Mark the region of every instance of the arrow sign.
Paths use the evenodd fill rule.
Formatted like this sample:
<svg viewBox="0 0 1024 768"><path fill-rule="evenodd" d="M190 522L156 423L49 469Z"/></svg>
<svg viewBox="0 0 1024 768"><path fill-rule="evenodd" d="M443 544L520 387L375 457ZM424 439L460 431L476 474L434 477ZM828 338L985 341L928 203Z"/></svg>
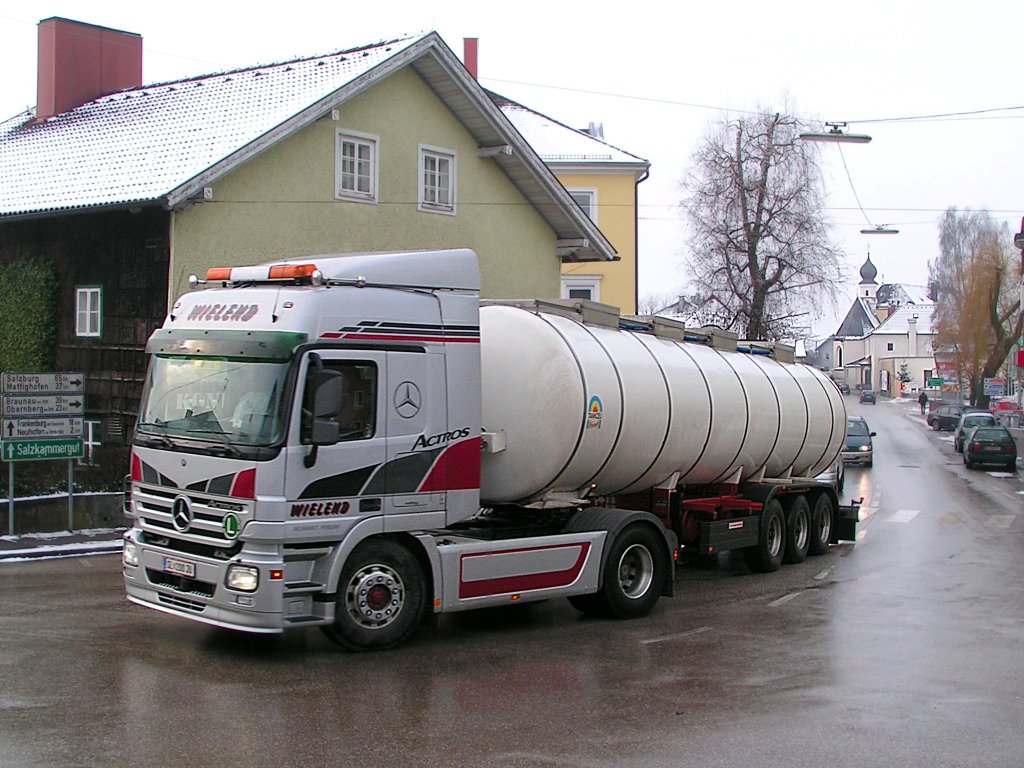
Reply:
<svg viewBox="0 0 1024 768"><path fill-rule="evenodd" d="M85 377L83 373L17 373L5 372L0 379L0 387L4 394L25 394L29 393L40 394L79 393L83 391Z"/></svg>
<svg viewBox="0 0 1024 768"><path fill-rule="evenodd" d="M78 437L83 434L83 419L79 417L21 417L3 419L0 439L7 440L16 440L38 438L55 438Z"/></svg>
<svg viewBox="0 0 1024 768"><path fill-rule="evenodd" d="M3 395L3 414L5 418L53 415L76 415L80 416L84 414L84 398L80 395Z"/></svg>
<svg viewBox="0 0 1024 768"><path fill-rule="evenodd" d="M72 439L62 440L47 440L3 442L0 451L4 460L9 462L16 461L83 458L84 454L84 447L82 439Z"/></svg>

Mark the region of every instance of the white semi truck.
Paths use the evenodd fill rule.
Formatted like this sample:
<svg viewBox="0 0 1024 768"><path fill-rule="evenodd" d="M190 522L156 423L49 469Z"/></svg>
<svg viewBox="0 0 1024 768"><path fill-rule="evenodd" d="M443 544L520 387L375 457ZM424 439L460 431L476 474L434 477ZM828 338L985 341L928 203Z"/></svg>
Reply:
<svg viewBox="0 0 1024 768"><path fill-rule="evenodd" d="M781 362L772 344L738 346L724 333L690 331L669 321L620 318L612 308L587 302L480 302L478 262L472 250L334 255L209 271L201 289L183 295L147 344L151 359L134 438L125 508L134 523L125 536L123 571L128 600L175 616L247 632L277 633L291 627L320 626L331 639L352 650L392 647L437 613L565 596L583 612L620 618L641 617L674 588L675 562L681 553L711 554L741 548L751 568L764 572L827 550L830 541L853 538L858 508L840 505L835 488L814 478L834 463L844 441L846 415L836 386L811 367Z"/></svg>

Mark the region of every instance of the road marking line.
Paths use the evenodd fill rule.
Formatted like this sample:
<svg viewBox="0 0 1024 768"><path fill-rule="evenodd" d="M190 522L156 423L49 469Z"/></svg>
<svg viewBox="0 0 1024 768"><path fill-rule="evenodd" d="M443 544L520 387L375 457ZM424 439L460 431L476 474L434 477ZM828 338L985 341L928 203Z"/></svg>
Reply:
<svg viewBox="0 0 1024 768"><path fill-rule="evenodd" d="M897 510L888 520L888 522L901 523L906 523L911 521L919 514L919 510Z"/></svg>
<svg viewBox="0 0 1024 768"><path fill-rule="evenodd" d="M813 577L816 580L824 580L830 576L835 566L830 566Z"/></svg>
<svg viewBox="0 0 1024 768"><path fill-rule="evenodd" d="M776 607L786 603L792 600L802 594L802 591L796 591L783 596L769 603L767 607Z"/></svg>
<svg viewBox="0 0 1024 768"><path fill-rule="evenodd" d="M684 632L652 639L642 640L640 644L653 644L694 636L706 632L711 631L711 626L704 626Z"/></svg>
<svg viewBox="0 0 1024 768"><path fill-rule="evenodd" d="M1017 519L1017 515L991 515L985 523L986 527L995 528L1008 529L1013 523Z"/></svg>

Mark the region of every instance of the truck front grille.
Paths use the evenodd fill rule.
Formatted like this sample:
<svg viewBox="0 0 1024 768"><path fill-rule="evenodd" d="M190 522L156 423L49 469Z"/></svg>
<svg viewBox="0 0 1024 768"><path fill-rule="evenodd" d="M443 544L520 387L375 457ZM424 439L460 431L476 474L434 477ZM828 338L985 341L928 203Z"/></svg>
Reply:
<svg viewBox="0 0 1024 768"><path fill-rule="evenodd" d="M237 545L237 541L226 536L224 520L230 514L237 519L239 529L253 516L252 501L225 499L206 493L188 490L180 491L159 486L136 483L135 509L139 527L178 544L179 551L188 551L187 545L207 546L211 555L216 550L228 550ZM176 525L173 513L175 499L180 496L186 498L191 518L186 526Z"/></svg>
<svg viewBox="0 0 1024 768"><path fill-rule="evenodd" d="M170 595L159 593L157 596L160 603L179 609L200 613L204 611L206 606L204 604L193 601L174 595Z"/></svg>

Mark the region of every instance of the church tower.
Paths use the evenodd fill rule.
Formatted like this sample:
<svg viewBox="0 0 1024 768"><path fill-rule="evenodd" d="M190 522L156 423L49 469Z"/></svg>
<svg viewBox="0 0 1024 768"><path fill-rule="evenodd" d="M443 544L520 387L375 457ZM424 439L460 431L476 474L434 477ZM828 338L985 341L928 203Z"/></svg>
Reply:
<svg viewBox="0 0 1024 768"><path fill-rule="evenodd" d="M870 251L868 251L867 259L860 269L861 282L858 287L858 297L866 301L869 305L873 314L875 310L876 293L878 288L876 278L878 273L877 269L870 259Z"/></svg>

